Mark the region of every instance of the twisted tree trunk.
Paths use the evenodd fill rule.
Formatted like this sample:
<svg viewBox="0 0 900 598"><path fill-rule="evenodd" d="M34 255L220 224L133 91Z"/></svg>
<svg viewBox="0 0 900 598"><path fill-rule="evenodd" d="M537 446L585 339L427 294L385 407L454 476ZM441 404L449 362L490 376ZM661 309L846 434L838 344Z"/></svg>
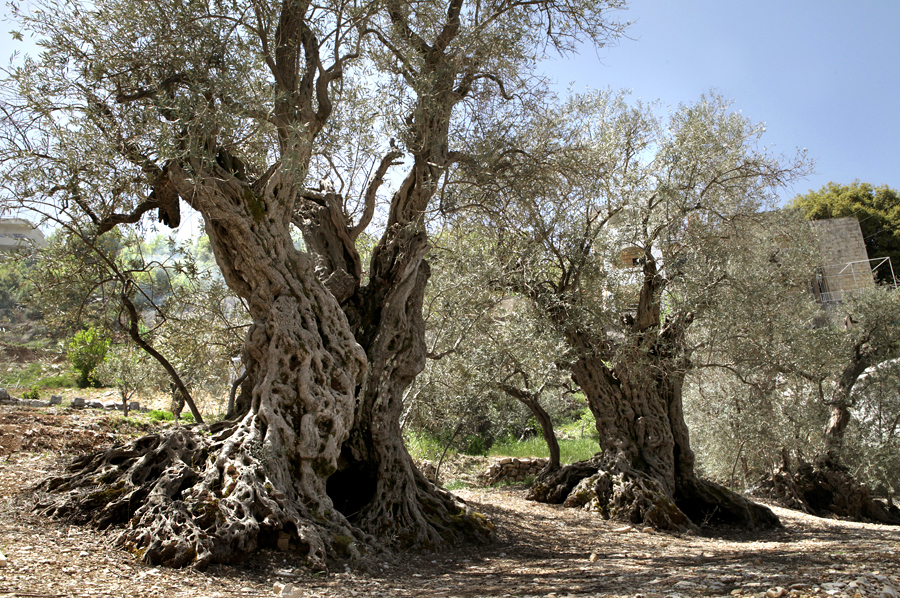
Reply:
<svg viewBox="0 0 900 598"><path fill-rule="evenodd" d="M315 278L310 260L293 249L288 229L289 189L279 189L276 175L265 189L255 189L226 173L218 173L192 186L194 205L203 213L215 256L230 287L247 301L253 321L243 353L248 374L237 421L201 432L201 428L177 428L75 461L67 474L43 482L42 490L68 493L60 497L47 497L41 505L45 511L105 526L126 524L117 542L149 563L179 566L235 561L263 546L299 551L313 569L323 569L330 558L351 558L360 554L357 547L373 541L350 525L325 492L328 477L337 469L341 447L353 423L354 394L365 369L365 354L354 339L340 306Z"/></svg>
<svg viewBox="0 0 900 598"><path fill-rule="evenodd" d="M778 518L767 508L753 503L721 486L698 478L694 468L695 458L689 443L689 432L683 416L682 390L685 372L690 365L684 350L684 331L693 319L692 313L668 318L660 325L659 282L654 264L649 257L644 265L644 282L635 316L626 318L626 340L613 348L605 335L594 335L586 327L572 325L564 311L550 310L578 358L570 366L573 379L585 393L599 433L601 454L587 463L572 464L537 480L531 494L534 500L563 503L569 506L586 506L609 518L675 532L695 530L698 524L727 523L753 529L780 525Z"/></svg>
<svg viewBox="0 0 900 598"><path fill-rule="evenodd" d="M426 233L419 220L395 218L372 253L368 283L361 285L362 267L354 241L359 229L347 227L337 194L306 194L294 222L302 229L308 249L317 257L316 274L341 302L355 337L366 353L368 365L363 380L356 390L356 403L351 431L343 446L337 472L328 479L328 492L335 505L353 524L389 544L402 548L416 547L436 550L464 540L487 541L492 537L492 526L481 516L472 512L458 499L429 481L414 465L404 443L400 423L403 393L425 366L426 353L423 308L425 288L431 270L424 258L429 248ZM423 186L411 181L423 176L419 166L410 177L393 203L405 202ZM430 191L423 189L424 196L415 199L426 204Z"/></svg>

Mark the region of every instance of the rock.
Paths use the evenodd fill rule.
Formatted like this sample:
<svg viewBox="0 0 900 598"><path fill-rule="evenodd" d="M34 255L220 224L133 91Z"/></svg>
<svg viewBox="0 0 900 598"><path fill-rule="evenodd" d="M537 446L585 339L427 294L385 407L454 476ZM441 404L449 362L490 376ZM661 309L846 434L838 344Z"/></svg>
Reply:
<svg viewBox="0 0 900 598"><path fill-rule="evenodd" d="M693 589L699 587L698 584L686 580L682 580L674 584L672 588L683 589Z"/></svg>
<svg viewBox="0 0 900 598"><path fill-rule="evenodd" d="M62 397L58 395L51 395L50 400L49 402L51 406L54 405L61 405L62 403Z"/></svg>
<svg viewBox="0 0 900 598"><path fill-rule="evenodd" d="M290 535L284 532L279 532L279 536L277 542L278 549L282 551L286 551L289 549L290 541Z"/></svg>
<svg viewBox="0 0 900 598"><path fill-rule="evenodd" d="M132 401L128 403L128 406L129 410L140 410L141 407L139 402L137 401Z"/></svg>
<svg viewBox="0 0 900 598"><path fill-rule="evenodd" d="M615 533L625 533L633 531L635 529L631 526L625 526L623 527L617 528L613 530L611 530Z"/></svg>
<svg viewBox="0 0 900 598"><path fill-rule="evenodd" d="M599 558L597 554L595 553L591 553L589 560L591 562L595 562L600 559Z"/></svg>
<svg viewBox="0 0 900 598"><path fill-rule="evenodd" d="M0 551L0 568L6 567L8 565L8 561L4 554Z"/></svg>
<svg viewBox="0 0 900 598"><path fill-rule="evenodd" d="M100 409L104 409L104 404L100 401L96 400L86 401L85 406L89 408Z"/></svg>
<svg viewBox="0 0 900 598"><path fill-rule="evenodd" d="M0 388L0 399L8 399L11 397L10 396L6 388Z"/></svg>
<svg viewBox="0 0 900 598"><path fill-rule="evenodd" d="M769 588L766 592L766 598L781 598L788 592L782 587Z"/></svg>
<svg viewBox="0 0 900 598"><path fill-rule="evenodd" d="M86 406L86 402L84 398L82 397L77 397L72 399L71 404L70 404L72 408L83 408Z"/></svg>
<svg viewBox="0 0 900 598"><path fill-rule="evenodd" d="M284 598L300 598L301 594L301 590L299 588L295 588L292 583L283 584L279 583L274 583L273 589L275 594Z"/></svg>
<svg viewBox="0 0 900 598"><path fill-rule="evenodd" d="M22 404L33 407L46 407L50 406L50 402L38 400L30 399L32 400L22 400L21 403Z"/></svg>

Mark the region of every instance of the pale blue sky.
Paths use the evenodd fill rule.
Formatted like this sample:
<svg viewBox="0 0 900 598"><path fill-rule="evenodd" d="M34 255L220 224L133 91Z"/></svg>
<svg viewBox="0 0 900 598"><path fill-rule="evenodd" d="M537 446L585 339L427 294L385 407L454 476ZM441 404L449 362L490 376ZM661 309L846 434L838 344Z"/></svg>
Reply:
<svg viewBox="0 0 900 598"><path fill-rule="evenodd" d="M806 148L816 163L814 174L782 193L783 199L824 186L827 182L850 183L854 180L900 188L900 80L900 0L858 0L854 3L834 0L631 0L625 19L636 21L618 46L588 51L573 59L553 61L550 72L562 86L630 88L634 96L673 105L694 101L710 89L735 102L733 106L753 121L767 124L764 143L778 153L793 154L797 148Z"/></svg>
<svg viewBox="0 0 900 598"><path fill-rule="evenodd" d="M620 44L597 51L588 47L582 55L548 63L548 70L563 89L573 82L576 89L605 87L633 89L633 96L674 105L695 100L710 89L735 101L734 106L751 119L768 125L764 140L775 152L790 154L803 147L816 162L815 174L781 194L785 199L831 182L850 183L853 179L900 188L900 48L900 0L749 0L632 0L623 18L636 21ZM0 56L5 63L14 47L7 33L13 26L4 21L0 38Z"/></svg>

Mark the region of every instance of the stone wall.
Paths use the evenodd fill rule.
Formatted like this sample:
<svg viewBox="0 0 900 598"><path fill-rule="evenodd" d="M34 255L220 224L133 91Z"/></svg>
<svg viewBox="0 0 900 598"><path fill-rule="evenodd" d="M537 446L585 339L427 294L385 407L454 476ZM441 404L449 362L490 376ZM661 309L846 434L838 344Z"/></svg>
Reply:
<svg viewBox="0 0 900 598"><path fill-rule="evenodd" d="M487 483L491 485L501 482L522 482L525 478L536 476L547 464L548 460L539 458L531 459L522 459L506 457L490 466L486 475Z"/></svg>
<svg viewBox="0 0 900 598"><path fill-rule="evenodd" d="M874 286L874 281L864 241L859 223L856 218L846 217L810 222L817 236L821 258L823 279L818 290L821 302L828 303L842 300L842 296L845 291L857 290Z"/></svg>

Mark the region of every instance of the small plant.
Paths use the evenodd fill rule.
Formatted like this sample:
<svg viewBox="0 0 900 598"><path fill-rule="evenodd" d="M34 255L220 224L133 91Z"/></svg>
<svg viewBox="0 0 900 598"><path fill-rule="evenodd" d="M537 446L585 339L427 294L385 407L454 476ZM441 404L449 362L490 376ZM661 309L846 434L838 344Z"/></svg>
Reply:
<svg viewBox="0 0 900 598"><path fill-rule="evenodd" d="M148 412L149 418L154 421L174 421L174 416L171 412L160 410L152 410Z"/></svg>
<svg viewBox="0 0 900 598"><path fill-rule="evenodd" d="M26 400L40 400L40 392L35 386L26 391L22 393L22 398Z"/></svg>
<svg viewBox="0 0 900 598"><path fill-rule="evenodd" d="M194 419L193 413L187 412L189 413L181 414L180 419L185 421L189 423L194 423L195 421L195 417Z"/></svg>
<svg viewBox="0 0 900 598"><path fill-rule="evenodd" d="M101 332L93 327L91 327L75 334L67 344L68 359L72 366L79 374L78 387L85 388L96 384L92 375L94 371L105 359L110 345L110 340L102 336Z"/></svg>

